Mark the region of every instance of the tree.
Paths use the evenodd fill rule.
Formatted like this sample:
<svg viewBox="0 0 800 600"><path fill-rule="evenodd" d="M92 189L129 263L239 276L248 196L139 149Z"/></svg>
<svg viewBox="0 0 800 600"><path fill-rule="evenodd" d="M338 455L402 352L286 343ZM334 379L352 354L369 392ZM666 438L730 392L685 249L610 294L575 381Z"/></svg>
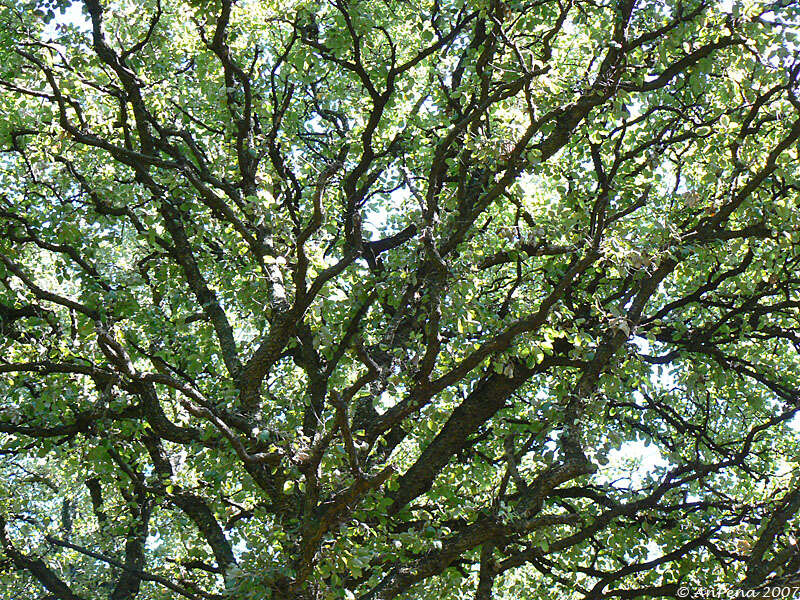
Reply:
<svg viewBox="0 0 800 600"><path fill-rule="evenodd" d="M4 1L2 5L0 154L0 577L2 598L133 599L649 598L717 584L746 589L788 581L800 567L795 531L800 503L795 415L800 401L799 61L795 53L800 9L790 0L756 0L726 8L715 1L589 0L86 0L80 12L66 0Z"/></svg>

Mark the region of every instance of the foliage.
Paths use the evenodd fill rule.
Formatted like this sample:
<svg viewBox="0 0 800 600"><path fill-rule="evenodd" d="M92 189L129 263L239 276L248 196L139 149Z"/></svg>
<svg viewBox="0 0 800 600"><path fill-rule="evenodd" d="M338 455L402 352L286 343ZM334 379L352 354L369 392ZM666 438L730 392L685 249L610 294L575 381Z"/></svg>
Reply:
<svg viewBox="0 0 800 600"><path fill-rule="evenodd" d="M64 0L3 0L0 10L0 395L0 598L149 599L630 598L672 596L680 585L749 587L784 581L800 567L793 531L800 508L795 417L800 396L799 62L794 54L800 9L790 0L660 2L653 0L86 0L81 12Z"/></svg>

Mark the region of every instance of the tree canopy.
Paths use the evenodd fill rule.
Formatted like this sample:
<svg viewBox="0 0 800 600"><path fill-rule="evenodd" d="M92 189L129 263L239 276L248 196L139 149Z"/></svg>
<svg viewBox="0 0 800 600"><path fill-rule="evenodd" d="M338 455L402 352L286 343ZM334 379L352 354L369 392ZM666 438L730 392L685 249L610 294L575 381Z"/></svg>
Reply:
<svg viewBox="0 0 800 600"><path fill-rule="evenodd" d="M800 404L800 113L797 2L780 0L204 0L1 0L0 25L0 598L135 599L582 599L673 597L681 586L747 589L788 580L800 570L798 428L793 420Z"/></svg>

